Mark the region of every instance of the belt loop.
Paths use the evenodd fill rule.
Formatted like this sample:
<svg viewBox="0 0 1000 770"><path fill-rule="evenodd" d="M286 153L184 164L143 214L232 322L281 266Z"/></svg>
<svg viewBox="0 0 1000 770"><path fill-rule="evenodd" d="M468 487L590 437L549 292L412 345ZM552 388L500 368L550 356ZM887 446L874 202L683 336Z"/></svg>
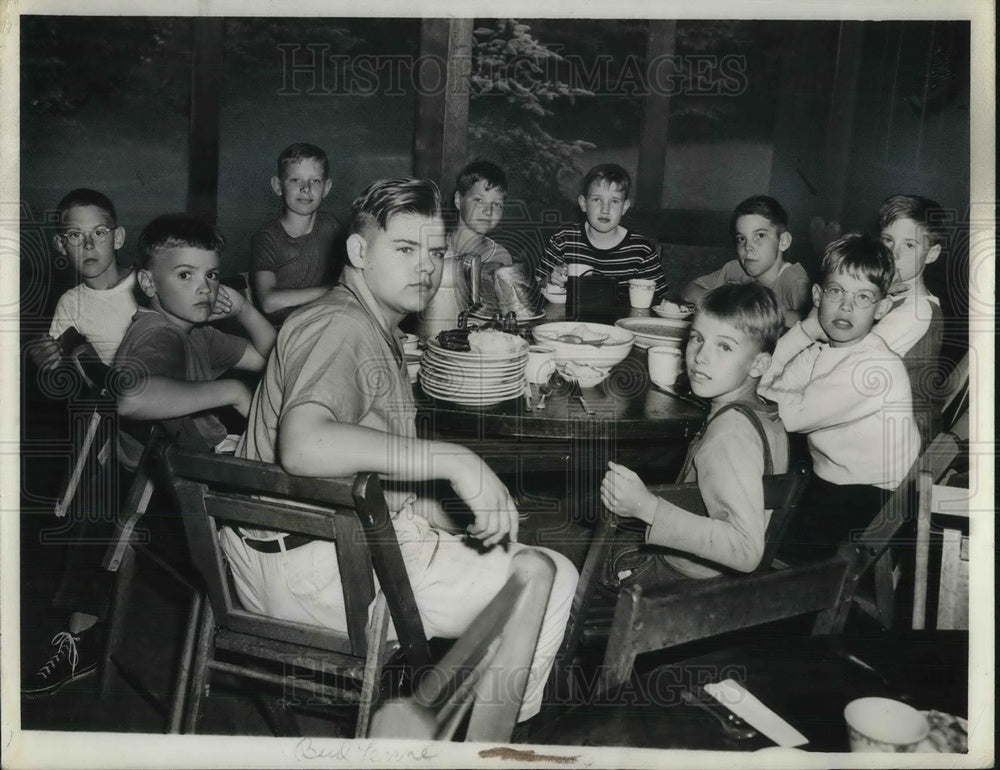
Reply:
<svg viewBox="0 0 1000 770"><path fill-rule="evenodd" d="M287 551L285 543L285 536L283 535L277 539L278 545L281 553L285 554Z"/></svg>

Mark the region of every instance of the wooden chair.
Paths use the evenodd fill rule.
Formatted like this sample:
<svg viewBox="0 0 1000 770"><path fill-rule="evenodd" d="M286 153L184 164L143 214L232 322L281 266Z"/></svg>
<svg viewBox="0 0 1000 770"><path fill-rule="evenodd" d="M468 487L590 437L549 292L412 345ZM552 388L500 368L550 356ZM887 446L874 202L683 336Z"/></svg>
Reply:
<svg viewBox="0 0 1000 770"><path fill-rule="evenodd" d="M642 589L638 586L619 594L612 621L611 614L593 610L592 605L597 589L597 579L608 557L619 518L607 512L596 529L581 572L568 626L558 658L558 669L564 669L571 664L577 647L582 640L589 645L611 632L608 647L610 655L612 640L622 645L618 651L622 657L615 669L631 668L631 662L643 644L638 638L626 645L613 631L624 623L624 613L633 613L625 604L633 600L637 611L642 600ZM691 626L684 631L672 620L668 624L677 637L649 648L655 649L744 627L753 623L736 611L746 600L749 575L734 575L693 583L685 583L684 593L709 590L734 600L719 606L719 612L709 606L700 607ZM772 510L765 537L765 549L759 566L751 575L755 576L768 573L788 525L796 511L809 474L801 467L792 472L764 478L765 506ZM650 486L652 492L690 510L696 508L700 502L700 494L696 483ZM732 614L720 617L723 612Z"/></svg>
<svg viewBox="0 0 1000 770"><path fill-rule="evenodd" d="M512 560L511 574L505 586L438 663L421 677L412 696L388 702L372 718L372 737L430 740L451 740L471 709L465 741L507 742L511 738L526 687L529 669L555 573L551 559L539 551L522 550Z"/></svg>
<svg viewBox="0 0 1000 770"><path fill-rule="evenodd" d="M116 414L116 403L106 389L108 367L100 363L92 346L84 340L63 351L63 359L80 379L84 391L83 396L71 399L70 406L71 420L85 426L82 431L74 435L74 457L66 484L55 508L55 516L64 517L77 494L81 481L88 475L100 477L114 448L114 429L112 417Z"/></svg>
<svg viewBox="0 0 1000 770"><path fill-rule="evenodd" d="M363 472L352 481L294 477L283 472L279 466L182 450L157 442L152 459L157 481L176 495L192 558L205 583L208 601L202 606L187 705L186 732L195 732L211 671L219 671L327 699L359 704L355 735L366 736L372 704L377 700L382 668L388 655L387 632L390 613L407 662L416 670L430 662L429 649L377 475ZM348 626L345 632L263 616L243 609L235 596L218 538L218 524L275 530L333 542L339 560ZM322 678L337 676L337 683L294 677L288 671L278 674L261 667L260 662L294 667L294 673L310 670ZM256 666L220 660L215 655L220 650L258 662ZM376 598L372 566L382 587L370 623L368 609ZM342 686L342 678L357 683L361 688Z"/></svg>
<svg viewBox="0 0 1000 770"><path fill-rule="evenodd" d="M874 584L874 599L857 594L855 601L861 610L873 618L884 628L892 628L896 619L896 610L899 600L896 589L900 568L887 550L873 566ZM947 378L944 388L946 394L942 403L942 431L960 439L969 439L969 356L967 352L955 366ZM939 483L949 461L941 468L941 461L937 461L931 483ZM946 450L939 453L943 456L949 454Z"/></svg>
<svg viewBox="0 0 1000 770"><path fill-rule="evenodd" d="M813 634L836 634L842 630L852 606L858 584L885 551L915 507L918 479L923 469L933 474L948 454L952 437L942 433L913 465L902 482L862 534L843 542L835 555L812 563L760 570L749 575L685 582L680 586L645 592L639 587L620 592L603 664L603 686L610 689L628 680L636 655L735 630L818 611L813 627Z"/></svg>
<svg viewBox="0 0 1000 770"><path fill-rule="evenodd" d="M938 485L931 469L922 468L918 480L916 554L912 629L925 628L929 573L931 522L932 515L943 517L969 517L969 488ZM941 530L943 539L936 625L938 629L968 628L968 536L961 533L961 526L946 526ZM948 442L942 444L938 470L945 468L959 456L959 444L953 437L947 436Z"/></svg>
<svg viewBox="0 0 1000 770"><path fill-rule="evenodd" d="M153 497L154 487L151 471L152 452L157 442L166 440L158 427L141 457L117 522L116 533L105 554L103 567L115 574L114 589L105 645L100 664L100 692L103 697L109 692L115 671L157 710L166 716L168 733L180 733L187 684L190 676L192 652L203 600L202 588L188 569L175 563L177 554L161 554L147 543L140 525ZM144 682L140 675L119 652L126 632L126 613L140 562L148 567L154 567L181 588L189 598L188 620L181 648L175 655L175 673L168 707Z"/></svg>

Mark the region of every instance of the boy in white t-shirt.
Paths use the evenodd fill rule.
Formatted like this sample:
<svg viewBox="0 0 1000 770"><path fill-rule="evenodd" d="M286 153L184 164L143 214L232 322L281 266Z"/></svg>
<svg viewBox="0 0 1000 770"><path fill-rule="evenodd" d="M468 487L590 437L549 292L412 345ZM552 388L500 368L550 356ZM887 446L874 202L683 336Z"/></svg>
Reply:
<svg viewBox="0 0 1000 770"><path fill-rule="evenodd" d="M79 188L67 194L58 204L59 230L52 240L56 251L69 260L81 277L81 283L61 296L55 309L48 334L29 344L28 352L35 365L44 370L54 369L60 363L60 346L57 341L69 328L75 328L93 348L102 364L109 366L137 307L134 294L135 280L133 270L118 263L116 251L123 245L126 235L125 228L118 224L114 205L108 197L94 190Z"/></svg>

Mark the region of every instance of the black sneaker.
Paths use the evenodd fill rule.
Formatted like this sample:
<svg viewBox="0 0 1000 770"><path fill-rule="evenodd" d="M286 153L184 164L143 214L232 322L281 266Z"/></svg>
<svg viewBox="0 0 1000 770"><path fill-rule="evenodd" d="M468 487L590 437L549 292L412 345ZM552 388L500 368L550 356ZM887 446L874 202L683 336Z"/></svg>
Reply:
<svg viewBox="0 0 1000 770"><path fill-rule="evenodd" d="M95 671L100 654L97 629L89 629L76 635L65 631L56 634L50 643L56 648L54 653L37 671L22 681L21 694L29 697L52 694L66 684L86 676Z"/></svg>

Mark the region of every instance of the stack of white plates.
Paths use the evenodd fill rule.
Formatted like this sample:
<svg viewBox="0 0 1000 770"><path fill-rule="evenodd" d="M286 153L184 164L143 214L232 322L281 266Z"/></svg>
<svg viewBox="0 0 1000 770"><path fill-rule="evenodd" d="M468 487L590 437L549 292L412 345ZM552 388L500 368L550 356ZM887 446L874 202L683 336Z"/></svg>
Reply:
<svg viewBox="0 0 1000 770"><path fill-rule="evenodd" d="M436 339L430 339L421 361L419 377L422 388L429 396L467 406L488 406L520 396L524 392L528 347L527 341L521 340L516 353L486 354L473 351L465 352L454 351L443 348Z"/></svg>

